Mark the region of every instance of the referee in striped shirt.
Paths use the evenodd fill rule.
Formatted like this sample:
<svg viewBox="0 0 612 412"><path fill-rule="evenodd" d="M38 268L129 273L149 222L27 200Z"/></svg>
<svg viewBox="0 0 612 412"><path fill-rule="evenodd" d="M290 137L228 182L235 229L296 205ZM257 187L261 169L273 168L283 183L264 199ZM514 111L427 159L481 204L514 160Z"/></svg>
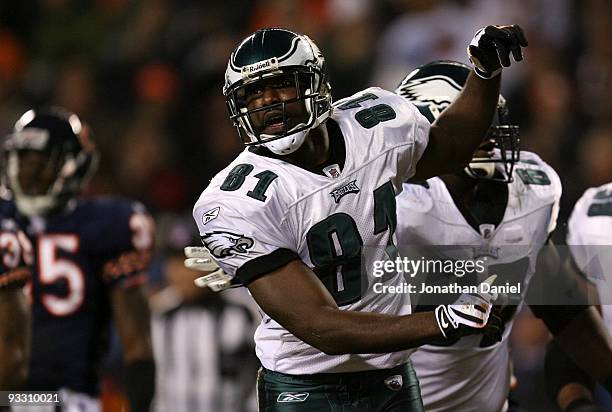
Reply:
<svg viewBox="0 0 612 412"><path fill-rule="evenodd" d="M193 243L193 226L190 219L173 219L160 225L162 253L157 266L167 286L151 296L152 318L152 338L157 371L157 383L154 411L192 412L196 411L235 412L256 410L255 389L255 376L259 364L254 352L253 334L257 324L255 311L245 289L234 289L218 293L195 287L193 280L200 274L184 267L183 247Z"/></svg>

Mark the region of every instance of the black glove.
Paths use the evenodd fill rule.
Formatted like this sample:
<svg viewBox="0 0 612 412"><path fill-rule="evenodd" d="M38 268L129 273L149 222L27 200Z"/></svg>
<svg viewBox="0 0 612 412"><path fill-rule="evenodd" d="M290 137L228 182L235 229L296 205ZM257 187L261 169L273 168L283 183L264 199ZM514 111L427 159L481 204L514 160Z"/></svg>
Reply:
<svg viewBox="0 0 612 412"><path fill-rule="evenodd" d="M489 79L494 77L501 73L502 67L510 67L510 53L511 51L515 61L520 61L523 59L521 47L525 47L529 44L521 28L517 25L511 26L488 26L477 31L467 50L470 61L474 64L476 74L483 78Z"/></svg>
<svg viewBox="0 0 612 412"><path fill-rule="evenodd" d="M494 305L490 313L488 321L482 333L483 335L480 344L482 348L491 346L501 341L505 330L505 324L504 319L502 315L502 305Z"/></svg>

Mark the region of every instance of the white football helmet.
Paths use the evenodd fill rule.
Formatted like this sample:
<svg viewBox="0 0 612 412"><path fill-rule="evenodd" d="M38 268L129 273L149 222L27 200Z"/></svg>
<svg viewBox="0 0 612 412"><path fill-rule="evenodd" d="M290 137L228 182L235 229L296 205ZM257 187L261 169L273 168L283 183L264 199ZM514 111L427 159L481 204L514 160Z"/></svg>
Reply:
<svg viewBox="0 0 612 412"><path fill-rule="evenodd" d="M304 35L280 28L265 28L257 31L242 41L232 53L226 71L223 91L231 119L245 145L263 145L277 155L286 155L292 153L302 145L309 132L319 126L331 113L331 92L323 56L313 41ZM247 97L260 86L269 82L295 87L297 96L293 99L280 101L251 109L247 108ZM303 118L292 118L291 113L287 111L287 105L302 102L305 107ZM279 125L273 133L264 133L267 126L273 123ZM263 123L259 125L254 122L253 115L265 116Z"/></svg>

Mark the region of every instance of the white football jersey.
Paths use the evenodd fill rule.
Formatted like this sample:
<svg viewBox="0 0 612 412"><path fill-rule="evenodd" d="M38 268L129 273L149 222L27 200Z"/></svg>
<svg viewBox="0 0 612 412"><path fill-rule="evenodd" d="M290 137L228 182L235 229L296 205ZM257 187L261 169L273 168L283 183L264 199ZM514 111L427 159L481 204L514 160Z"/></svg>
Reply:
<svg viewBox="0 0 612 412"><path fill-rule="evenodd" d="M597 288L602 306L603 317L608 329L612 334L612 252L612 202L612 182L601 186L588 189L578 201L574 207L568 223L568 231L567 242L572 256L577 266Z"/></svg>
<svg viewBox="0 0 612 412"><path fill-rule="evenodd" d="M397 200L398 226L397 232L399 251L409 250L409 246L471 246L452 251L452 258L472 259L483 255L487 257L489 272L494 273L506 263L514 268L525 268L523 274L517 274L523 294L534 271L538 253L555 227L561 190L561 183L555 171L535 154L521 151L521 161L516 164L513 174L515 180L508 185L508 203L501 223L496 227L484 223L477 232L466 220L454 202L444 182L439 177L427 180L427 186L407 183ZM422 396L426 411L498 411L502 409L509 391L510 375L507 337L510 333L512 325L511 319L507 323L502 342L484 348L478 347L483 336L475 335L462 338L453 346L424 345L410 356L420 382ZM438 253L445 253L442 247Z"/></svg>
<svg viewBox="0 0 612 412"><path fill-rule="evenodd" d="M370 88L334 104L331 117L338 125L344 137L345 155L344 167L327 168L328 175L316 174L276 158L258 155L247 149L213 179L194 206L194 216L203 242L226 273L248 282L279 267L294 258L298 258L311 267L342 309L354 311L372 311L397 315L409 314L411 310L408 295L374 294L367 284L373 278L368 275L373 259L386 259L385 246L394 240L396 222L395 197L402 189L402 183L415 174L416 165L427 145L430 125L414 106L402 97L378 88ZM291 374L309 374L325 372L344 372L393 367L406 361L410 351L386 354L371 354L330 356L301 341L265 314L255 336L257 355L266 369ZM361 253L366 246L378 246L373 253ZM396 273L388 283L401 282L403 277ZM362 276L361 256L367 256L364 263L366 276Z"/></svg>

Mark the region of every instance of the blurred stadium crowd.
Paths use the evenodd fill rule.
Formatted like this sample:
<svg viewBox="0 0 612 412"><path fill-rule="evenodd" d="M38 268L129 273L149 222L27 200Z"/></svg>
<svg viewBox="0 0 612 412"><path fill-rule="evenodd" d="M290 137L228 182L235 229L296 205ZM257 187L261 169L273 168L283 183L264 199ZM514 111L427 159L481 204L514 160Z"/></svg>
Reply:
<svg viewBox="0 0 612 412"><path fill-rule="evenodd" d="M101 167L91 185L90 192L125 195L139 199L156 215L159 229L159 263L153 283L158 290L177 279L167 262L192 240L191 207L212 176L234 158L243 148L226 114L221 88L230 51L247 33L264 26L282 26L308 34L321 48L329 64L335 101L373 84L392 90L414 67L437 58L466 61L465 47L476 29L487 24L516 23L522 25L530 41L524 64L515 66L504 75L503 93L508 100L512 119L521 126L522 147L535 151L558 171L564 187L557 239L564 239L564 224L573 205L585 189L612 180L612 3L608 0L267 0L256 1L132 0L0 1L0 133L7 134L18 116L30 107L61 105L77 113L91 125L102 156ZM536 405L538 376L546 332L541 332L536 321L527 320L515 327L515 356L520 396Z"/></svg>

